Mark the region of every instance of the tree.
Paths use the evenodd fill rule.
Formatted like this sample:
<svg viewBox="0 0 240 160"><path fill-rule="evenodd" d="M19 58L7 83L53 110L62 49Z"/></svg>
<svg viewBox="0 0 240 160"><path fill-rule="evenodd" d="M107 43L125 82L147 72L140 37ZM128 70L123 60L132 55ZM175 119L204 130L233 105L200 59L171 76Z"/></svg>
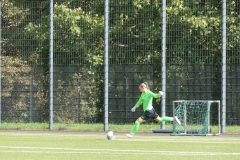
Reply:
<svg viewBox="0 0 240 160"><path fill-rule="evenodd" d="M104 45L103 38L103 26L104 20L103 15L99 15L93 6L87 4L83 4L76 2L70 2L56 3L54 6L54 81L55 87L54 97L56 103L54 104L55 110L60 112L55 112L55 120L60 121L73 121L77 119L72 116L76 111L76 89L81 83L81 111L86 113L84 118L95 116L102 110L102 106L95 107L101 97L103 92L100 92L101 86L103 73L101 71L103 63L103 50ZM26 36L31 37L32 41L36 41L38 45L36 49L41 48L39 53L45 58L42 60L47 60L48 54L47 50L48 46L49 32L48 27L49 19L49 15L41 15L42 21L36 21L27 25L24 30ZM48 62L43 62L43 66L45 63L45 72L44 84L46 86L42 93L48 93L48 78L49 74L48 69ZM46 104L42 106L46 106L43 110L47 112L47 100ZM92 108L88 106L88 105L95 106ZM47 99L48 95L46 95L44 99ZM90 116L92 112L96 113ZM99 83L99 87L95 85Z"/></svg>

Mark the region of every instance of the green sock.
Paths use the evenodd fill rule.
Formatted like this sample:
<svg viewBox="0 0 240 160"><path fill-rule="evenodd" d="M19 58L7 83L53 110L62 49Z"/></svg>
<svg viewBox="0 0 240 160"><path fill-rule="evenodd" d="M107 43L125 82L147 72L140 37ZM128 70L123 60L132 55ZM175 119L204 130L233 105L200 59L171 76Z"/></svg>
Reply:
<svg viewBox="0 0 240 160"><path fill-rule="evenodd" d="M162 121L166 122L170 122L173 121L173 118L171 117L161 117L160 122L164 122Z"/></svg>
<svg viewBox="0 0 240 160"><path fill-rule="evenodd" d="M134 127L132 129L131 133L134 134L136 133L139 128L140 124L136 119Z"/></svg>

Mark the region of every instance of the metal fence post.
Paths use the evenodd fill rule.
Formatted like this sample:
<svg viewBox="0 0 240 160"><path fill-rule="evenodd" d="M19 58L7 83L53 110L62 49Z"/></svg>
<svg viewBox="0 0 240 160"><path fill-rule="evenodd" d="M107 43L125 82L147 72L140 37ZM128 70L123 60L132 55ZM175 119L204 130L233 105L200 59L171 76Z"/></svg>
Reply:
<svg viewBox="0 0 240 160"><path fill-rule="evenodd" d="M77 123L80 123L80 96L81 84L79 79L78 84L78 88L77 101Z"/></svg>
<svg viewBox="0 0 240 160"><path fill-rule="evenodd" d="M33 103L33 80L31 77L30 84L30 123L33 122L32 117Z"/></svg>
<svg viewBox="0 0 240 160"><path fill-rule="evenodd" d="M50 43L49 50L49 61L50 67L49 65L50 69L50 76L49 95L50 93L49 98L49 129L52 130L53 130L53 0L50 0L50 35L49 39Z"/></svg>
<svg viewBox="0 0 240 160"><path fill-rule="evenodd" d="M107 131L108 129L108 66L108 41L109 35L108 31L109 25L108 27L109 15L109 1L107 0L105 0L104 17L105 17L104 24L104 131Z"/></svg>
<svg viewBox="0 0 240 160"><path fill-rule="evenodd" d="M221 120L222 119L221 123L222 127L222 131L220 132L224 133L227 131L225 130L226 124L226 31L227 33L226 24L226 8L227 10L226 0L223 0L222 3L222 116Z"/></svg>
<svg viewBox="0 0 240 160"><path fill-rule="evenodd" d="M166 0L162 0L162 90L164 94L162 96L162 102L161 100L162 107L161 105L162 109L161 116L164 117L165 115L166 110L165 112L165 110L166 106L165 108L166 96ZM162 122L161 125L161 129L165 129L165 122Z"/></svg>
<svg viewBox="0 0 240 160"><path fill-rule="evenodd" d="M151 57L149 54L147 57L147 69L148 67L147 72L147 80L149 88L151 88L150 85L150 67Z"/></svg>

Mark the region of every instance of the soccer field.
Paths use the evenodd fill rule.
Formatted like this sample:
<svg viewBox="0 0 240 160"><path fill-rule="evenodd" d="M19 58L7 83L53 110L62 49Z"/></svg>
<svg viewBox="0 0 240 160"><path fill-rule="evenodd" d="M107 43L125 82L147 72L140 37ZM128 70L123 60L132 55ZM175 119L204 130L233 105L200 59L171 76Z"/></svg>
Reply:
<svg viewBox="0 0 240 160"><path fill-rule="evenodd" d="M105 132L67 132L35 131L0 131L0 159L9 160L76 160L80 159L85 160L104 160L108 159L121 160L139 160L152 159L150 160L169 159L212 159L225 160L227 159L236 160L240 158L240 135L203 136L170 136L169 134L147 133L140 133L132 138L127 138L124 133L116 133L116 138L113 140L107 140Z"/></svg>

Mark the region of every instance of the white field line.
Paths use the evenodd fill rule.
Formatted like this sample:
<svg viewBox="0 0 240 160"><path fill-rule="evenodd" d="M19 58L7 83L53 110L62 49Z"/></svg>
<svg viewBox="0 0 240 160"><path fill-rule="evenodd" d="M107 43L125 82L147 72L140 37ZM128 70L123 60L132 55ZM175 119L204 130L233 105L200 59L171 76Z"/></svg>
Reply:
<svg viewBox="0 0 240 160"><path fill-rule="evenodd" d="M225 138L221 139L216 138L202 138L194 139L191 137L188 138L184 137L179 137L179 139L173 138L165 138L165 137L160 139L155 137L149 138L149 136L147 137L143 137L140 139L139 139L140 137L138 136L131 138L130 138L123 136L118 136L122 138L115 137L114 141L124 141L141 142L159 142L176 143L200 143L217 144L239 144L240 146L240 139ZM99 137L99 135L78 135L78 137L86 137L84 136L91 137ZM104 139L102 140L107 140L107 138L105 139L105 135L102 136ZM62 135L57 135L58 136L64 136ZM37 135L35 134L34 134L35 136ZM55 135L53 135L53 136L57 136ZM69 136L70 135L66 136L69 137ZM73 136L72 134L71 137ZM46 136L45 134L44 136Z"/></svg>
<svg viewBox="0 0 240 160"><path fill-rule="evenodd" d="M182 155L189 156L194 155L211 156L215 155L216 156L240 156L240 153L236 153L232 152L229 153L225 152L194 152L174 151L162 151L142 150L128 150L108 149L89 149L69 148L61 148L41 147L34 147L8 146L0 146L1 150L0 149L0 153L32 153L37 154L35 153L42 154L90 154L126 154L130 155L141 154L147 155L145 154L158 154L177 155Z"/></svg>
<svg viewBox="0 0 240 160"><path fill-rule="evenodd" d="M240 139L236 140L234 140L230 139L225 141L221 140L217 141L216 139L210 139L212 140L208 139L207 140L203 139L198 139L194 140L194 139L189 140L183 139L139 139L129 138L125 139L117 138L113 140L116 141L131 141L135 142L133 141L139 142L137 141L148 142L159 142L176 143L185 143L183 142L188 143L206 143L211 144L209 143L216 144L239 144L239 148L240 146Z"/></svg>
<svg viewBox="0 0 240 160"><path fill-rule="evenodd" d="M116 139L119 140L124 140L125 137L125 140L142 141L158 141L179 142L196 142L202 141L203 143L211 141L213 141L216 143L225 143L224 141L230 142L231 141L238 143L240 143L240 139L239 138L227 137L205 137L206 136L201 137L187 136L180 136L178 137L174 136L170 136L170 138L165 136L160 136L158 137L154 136L141 136L137 135L131 139L126 137L125 134L121 134L121 135L116 134ZM100 137L100 136L105 138L107 136L104 134L67 134L69 133L64 134L60 134L56 133L57 134L48 133L40 134L36 133L30 134L32 133L23 134L25 133L19 133L21 134L17 134L19 136L42 136L47 137L45 136L54 137L70 137L68 136L75 137ZM14 132L12 135L11 133L6 135L11 136L16 136L16 134ZM1 135L5 135L7 134L3 132L1 133L0 131L0 137ZM119 137L121 138L118 138ZM139 139L140 138L142 139ZM143 140L144 139L146 140Z"/></svg>
<svg viewBox="0 0 240 160"><path fill-rule="evenodd" d="M0 136L1 135L16 136L16 134L19 136L58 136L67 137L71 136L82 137L88 136L87 137L91 136L94 137L104 135L106 134L96 134L98 133L94 134L95 133L91 134L85 134L79 133L81 134L73 133L74 134L67 133L10 133L0 132Z"/></svg>
<svg viewBox="0 0 240 160"><path fill-rule="evenodd" d="M148 142L160 142L177 143L175 142L184 143L203 143L222 144L240 144L240 139L238 139L230 137L197 137L199 138L191 137L167 137L163 136L163 137L160 136L161 138L153 136L138 136L138 135L132 138L127 138L124 133L124 135L123 135L118 136L118 134L114 140L121 141L134 141L139 142L137 141ZM75 137L99 137L106 138L106 135L102 134L104 135L86 134L62 134L18 134L18 136L25 136L27 137L32 135L37 136L46 136L53 137L51 136L58 137L70 137L68 136ZM0 131L0 136L5 134L7 133L1 133ZM9 137L9 135L16 136L16 134L8 134Z"/></svg>
<svg viewBox="0 0 240 160"><path fill-rule="evenodd" d="M106 136L107 133L96 133L92 132L92 134L87 134L82 133L78 134L77 132L75 133L39 133L16 133L0 132L0 136L3 135L12 136L16 136L16 134L19 136L51 136L70 137L68 136L75 137L93 137ZM235 140L239 140L239 138L234 137L230 137L212 136L169 136L160 136L162 135L156 136L154 133L152 137L150 133L149 135L143 135L145 136L140 135L136 135L135 138L145 138L150 139L160 137L163 139L173 139L171 140L178 139L184 139L199 140L201 137L201 140L214 140L218 139ZM116 136L122 137L126 137L125 134L126 133L116 133L115 132Z"/></svg>

